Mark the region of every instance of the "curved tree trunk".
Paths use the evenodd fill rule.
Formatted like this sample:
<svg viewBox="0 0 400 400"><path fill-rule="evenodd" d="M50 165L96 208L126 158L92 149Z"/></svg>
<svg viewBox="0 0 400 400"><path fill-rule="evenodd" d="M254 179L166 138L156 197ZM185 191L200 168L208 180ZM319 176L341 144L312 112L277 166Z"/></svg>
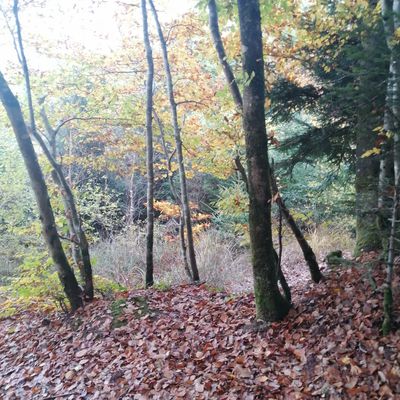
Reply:
<svg viewBox="0 0 400 400"><path fill-rule="evenodd" d="M31 183L38 207L44 236L51 256L56 267L62 286L71 305L73 311L77 309L83 305L80 288L73 272L69 264L60 240L58 234L46 184L23 117L18 101L9 88L3 76L0 71L0 98L6 111L12 126L30 178Z"/></svg>
<svg viewBox="0 0 400 400"><path fill-rule="evenodd" d="M93 274L92 269L89 246L86 235L82 226L81 219L76 205L76 201L71 188L66 178L61 165L56 160L57 155L56 148L56 132L51 126L44 108L42 106L41 114L50 143L50 151L47 147L42 138L37 132L33 132L33 135L41 147L48 160L53 168L52 176L54 181L59 188L61 193L66 218L70 235L71 247L72 254L74 261L80 272L84 287L85 299L92 300L94 296Z"/></svg>
<svg viewBox="0 0 400 400"><path fill-rule="evenodd" d="M151 46L149 37L146 0L141 0L141 4L143 23L143 33L146 55L148 72L147 70L146 93L146 157L147 179L147 221L146 244L146 287L150 287L154 284L153 271L153 256L154 234L154 180L153 157L153 129L152 125L153 107L153 90L154 66Z"/></svg>
<svg viewBox="0 0 400 400"><path fill-rule="evenodd" d="M243 93L243 128L245 133L249 191L249 223L253 270L257 318L264 320L279 320L286 316L291 305L282 295L278 286L278 271L272 239L271 222L271 203L270 170L268 158L268 143L266 131L264 101L265 103L263 53L262 42L260 10L258 0L238 0L243 71L247 81Z"/></svg>
<svg viewBox="0 0 400 400"><path fill-rule="evenodd" d="M209 24L213 40L214 46L216 50L219 61L223 69L232 96L235 104L239 110L242 110L243 104L242 97L234 75L232 70L228 62L226 54L220 33L219 27L218 16L217 8L215 0L209 0L208 4L209 16Z"/></svg>
<svg viewBox="0 0 400 400"><path fill-rule="evenodd" d="M273 172L271 170L271 181L272 191L276 200L275 200L282 214L293 233L296 238L299 245L303 253L304 258L308 265L312 279L316 283L320 282L324 278L319 268L315 253L305 238L301 230L296 223L279 192Z"/></svg>
<svg viewBox="0 0 400 400"><path fill-rule="evenodd" d="M198 282L200 279L196 259L191 219L191 213L189 203L187 188L186 175L184 163L182 140L178 120L177 109L177 105L175 101L172 78L168 56L167 46L153 1L149 0L149 2L155 21L163 55L163 62L167 81L168 95L170 104L172 123L173 126L179 172L180 182L181 200L186 227L187 243L189 258L193 281Z"/></svg>
<svg viewBox="0 0 400 400"><path fill-rule="evenodd" d="M209 23L215 49L227 80L232 97L237 108L241 112L243 112L243 100L232 70L228 62L225 50L222 41L219 28L217 8L215 0L209 0L208 4L209 14ZM282 198L278 195L277 203L281 210L286 221L297 240L303 252L304 257L309 267L312 278L314 282L319 282L322 278L318 263L315 254L305 238L302 232L294 220L289 210L286 206ZM234 161L244 183L245 183L247 192L249 192L248 178L239 156L237 156ZM272 171L271 172L271 183L274 196L278 191ZM282 271L280 276L285 279Z"/></svg>

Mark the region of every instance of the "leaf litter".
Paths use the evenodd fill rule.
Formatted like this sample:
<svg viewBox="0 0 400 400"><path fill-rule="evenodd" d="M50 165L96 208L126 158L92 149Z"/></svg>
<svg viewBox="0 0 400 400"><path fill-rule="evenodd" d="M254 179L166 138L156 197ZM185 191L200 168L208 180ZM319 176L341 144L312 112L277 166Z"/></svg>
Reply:
<svg viewBox="0 0 400 400"><path fill-rule="evenodd" d="M311 283L293 290L295 305L283 322L265 324L256 330L254 298L251 294L234 295L224 292L210 292L206 286L177 286L168 291L138 290L122 293L114 300L97 299L68 319L61 314L48 314L31 310L0 322L0 398L5 399L185 399L393 399L400 398L400 341L398 332L382 338L379 330L382 319L382 293L373 290L363 269L335 269L327 273L327 280L318 286ZM380 286L383 281L384 271L380 266L374 273L374 279ZM118 317L125 323L115 325L115 301L122 306ZM144 303L147 311L142 312Z"/></svg>

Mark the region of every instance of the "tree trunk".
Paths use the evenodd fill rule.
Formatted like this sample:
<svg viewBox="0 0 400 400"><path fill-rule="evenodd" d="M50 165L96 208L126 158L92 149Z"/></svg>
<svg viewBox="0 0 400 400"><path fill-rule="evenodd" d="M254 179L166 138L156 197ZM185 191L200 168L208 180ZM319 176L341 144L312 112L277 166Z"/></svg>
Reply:
<svg viewBox="0 0 400 400"><path fill-rule="evenodd" d="M41 147L48 160L53 168L52 178L60 190L61 194L70 235L71 245L71 250L74 261L80 272L81 278L84 284L84 291L86 300L92 300L94 296L93 274L92 269L89 246L76 205L76 201L71 188L65 176L61 166L56 160L56 132L51 126L43 106L41 110L41 115L46 128L47 136L50 140L52 151L48 149L42 138L37 132L33 132L33 135Z"/></svg>
<svg viewBox="0 0 400 400"><path fill-rule="evenodd" d="M225 76L227 80L232 97L237 108L241 112L243 112L243 100L239 88L227 59L226 53L223 45L219 29L217 8L215 0L209 0L208 4L209 14L209 23L214 45L220 62L223 68ZM295 222L284 202L282 198L278 196L277 204L281 209L284 217L289 226L296 238L303 252L304 257L309 267L312 278L314 282L318 282L322 279L322 275L314 253L311 247L308 243L300 229ZM240 174L248 192L249 190L247 175L238 155L235 159L236 167ZM271 177L272 189L276 188L274 195L278 192L272 172ZM282 270L280 274L283 279L285 279Z"/></svg>
<svg viewBox="0 0 400 400"><path fill-rule="evenodd" d="M393 203L391 213L388 249L385 287L384 288L384 319L382 327L383 334L388 334L391 329L393 321L392 320L393 298L392 290L393 270L394 259L396 250L395 243L398 239L398 226L397 228L400 191L400 83L400 45L395 37L400 28L400 0L381 0L382 17L387 45L391 55L389 67L385 113L385 130L389 133L393 133L393 159L394 181L394 188Z"/></svg>
<svg viewBox="0 0 400 400"><path fill-rule="evenodd" d="M0 98L9 118L28 172L38 207L44 235L51 256L55 264L62 286L71 305L72 310L74 311L83 305L80 288L73 272L69 264L58 235L53 212L50 202L47 187L23 117L18 101L9 88L1 72L0 73Z"/></svg>
<svg viewBox="0 0 400 400"><path fill-rule="evenodd" d="M243 104L242 97L234 75L232 70L227 60L226 54L220 33L218 19L218 15L217 8L215 0L209 0L208 4L209 16L209 24L213 40L214 46L216 50L219 61L222 67L227 81L229 86L230 91L236 106L240 110L242 110Z"/></svg>
<svg viewBox="0 0 400 400"><path fill-rule="evenodd" d="M154 218L154 180L153 157L153 129L152 125L153 107L153 89L154 67L151 44L149 37L146 0L141 0L141 4L143 23L143 35L146 54L147 64L146 99L146 156L147 178L147 221L146 244L146 287L150 287L154 284L153 271Z"/></svg>
<svg viewBox="0 0 400 400"><path fill-rule="evenodd" d="M388 247L388 241L391 223L389 223L390 213L390 209L391 191L394 168L393 140L390 136L395 130L395 126L394 117L392 113L392 99L394 71L393 70L393 63L391 59L390 63L387 84L387 90L385 102L384 121L383 127L386 135L385 142L381 147L379 179L378 188L378 225L380 229L381 239L383 249L386 251Z"/></svg>
<svg viewBox="0 0 400 400"><path fill-rule="evenodd" d="M283 210L279 209L279 217L278 236L279 248L279 252L277 255L275 251L278 268L278 279L285 295L286 300L291 304L292 302L291 290L287 282L282 270L282 254L283 250L282 239L282 211Z"/></svg>
<svg viewBox="0 0 400 400"><path fill-rule="evenodd" d="M243 70L246 81L243 94L243 126L245 134L248 171L249 197L249 223L257 317L263 320L279 320L286 316L291 305L282 295L278 286L278 271L272 239L271 222L271 191L269 179L270 173L268 157L268 144L266 131L264 101L265 103L263 54L259 4L258 0L238 0Z"/></svg>
<svg viewBox="0 0 400 400"><path fill-rule="evenodd" d="M320 282L324 278L321 272L314 252L310 245L309 245L302 232L296 223L279 192L275 178L273 173L271 170L271 181L272 191L276 200L276 202L282 214L293 233L296 238L299 245L303 253L304 258L308 265L312 279L316 283Z"/></svg>
<svg viewBox="0 0 400 400"><path fill-rule="evenodd" d="M371 89L373 85L378 83L372 74L364 73L359 75L359 83L360 103L357 108L357 117L358 121L357 125L356 144L356 168L355 185L356 199L355 203L356 225L356 242L354 252L356 256L365 251L379 250L381 247L381 238L379 226L377 219L378 212L379 184L379 158L375 155L367 157L363 156L365 152L375 147L376 136L373 130L378 122L374 116L374 105L370 98L373 93ZM382 38L374 32L371 32L361 38L361 42L363 51L363 56L360 65L364 71L372 71L376 68L375 61L375 50L377 45ZM369 0L369 6L372 10L376 4L375 0Z"/></svg>
<svg viewBox="0 0 400 400"><path fill-rule="evenodd" d="M395 184L395 192L393 197L393 201L391 217L391 226L389 238L388 253L386 267L386 278L384 288L384 320L382 326L382 331L384 335L389 334L393 324L393 318L392 314L393 310L393 298L392 287L393 275L394 261L396 249L395 245L398 217L399 199L400 195L399 190L400 182L398 179Z"/></svg>
<svg viewBox="0 0 400 400"><path fill-rule="evenodd" d="M193 280L197 283L200 279L196 261L196 257L194 247L194 243L191 220L191 213L189 203L183 153L183 149L181 136L177 113L177 107L174 96L173 84L168 55L167 46L153 1L149 0L156 25L163 55L163 62L167 81L168 95L170 104L172 123L174 131L174 136L176 144L176 149L180 180L181 200L186 227L187 243L190 264Z"/></svg>
<svg viewBox="0 0 400 400"><path fill-rule="evenodd" d="M154 116L159 128L160 133L160 137L164 155L167 161L167 176L171 192L174 198L175 202L179 205L180 209L179 230L180 243L182 259L184 264L184 268L190 280L193 281L192 273L191 273L187 257L187 249L185 235L185 218L181 201L179 197L173 181L173 174L171 164L171 160L173 156L174 152L170 155L168 151L165 139L164 129L161 121L156 112L154 110Z"/></svg>

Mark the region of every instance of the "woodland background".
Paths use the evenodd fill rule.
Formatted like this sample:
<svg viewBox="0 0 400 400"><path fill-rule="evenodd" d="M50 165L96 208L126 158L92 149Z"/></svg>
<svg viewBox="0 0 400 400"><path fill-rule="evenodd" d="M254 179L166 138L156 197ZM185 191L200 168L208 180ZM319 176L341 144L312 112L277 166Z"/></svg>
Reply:
<svg viewBox="0 0 400 400"><path fill-rule="evenodd" d="M110 307L113 316L107 329L133 329L130 324L137 324L137 312L151 315L159 299L165 312L170 312L168 301L193 302L193 307L212 307L209 296L222 302L226 293L245 305L241 321L280 320L288 314L283 325L272 325L284 336L303 323L321 327L313 309L314 297L324 304L319 311L334 327L343 301L350 316L353 311L342 294L354 290L354 301L373 305L351 321L364 321L371 341L395 348L398 313L400 118L399 94L400 4L395 0L259 1L229 1L201 1L197 3L98 1L75 2L3 0L0 39L5 52L0 61L2 103L0 121L0 315L10 330L10 321L24 321L24 312L74 311L94 297L93 314L103 315L103 307ZM245 118L251 91L261 88L268 144L267 185L270 191L265 211L270 215L271 243L263 270L288 305L271 306L257 282L257 249L251 217L254 185ZM44 232L37 206L38 195L33 191L9 111L10 99L20 104L25 128L31 139L42 170L54 217L55 236L62 244L58 251L66 255L64 271L54 257L48 233ZM384 367L369 371L380 383L345 380L341 370L342 389L329 380L337 373L331 369L326 382L297 392L308 396L324 387L333 396L378 393L384 398L398 393L399 362L393 354L387 356ZM241 4L261 13L263 76L260 86L258 72L246 71ZM254 379L246 356L233 371L239 378ZM239 323L230 311L217 309L227 330ZM192 379L190 383L197 395L220 390ZM302 347L289 348L305 370L307 356ZM67 287L75 278L84 289L74 297ZM282 382L265 390L278 393L289 384ZM125 309L127 318L120 318L128 302L134 302L136 311ZM355 369L350 358L340 362L362 377ZM197 361L209 357L204 349L193 356ZM129 378L123 375L110 379L118 384ZM240 393L259 393L245 385ZM81 310L83 320L90 318L91 311ZM140 325L151 336L155 327ZM255 386L266 383L264 371ZM307 312L314 321L300 319ZM257 326L251 340L259 340ZM180 285L202 283L201 288ZM293 346L303 341L292 336ZM334 335L346 338L346 330ZM183 167L187 186L182 186ZM62 277L67 269L73 278ZM198 330L209 330L199 322ZM310 381L310 373L299 380ZM167 372L168 381L177 378ZM367 291L372 297L361 300ZM139 393L149 393L143 385ZM182 397L192 393L185 388ZM318 355L318 343L312 349Z"/></svg>

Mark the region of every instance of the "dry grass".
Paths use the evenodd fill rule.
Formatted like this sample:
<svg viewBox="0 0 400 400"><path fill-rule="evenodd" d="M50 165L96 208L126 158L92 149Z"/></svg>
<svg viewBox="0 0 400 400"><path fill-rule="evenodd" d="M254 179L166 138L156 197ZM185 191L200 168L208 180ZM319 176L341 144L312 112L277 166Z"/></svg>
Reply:
<svg viewBox="0 0 400 400"><path fill-rule="evenodd" d="M196 252L200 278L210 286L236 292L248 291L252 289L252 276L249 251L240 247L238 238L223 233L215 229L210 229L199 234L196 240ZM93 247L92 254L95 261L95 273L111 279L127 287L139 287L143 285L145 268L145 229L134 226L111 240L100 242ZM167 228L161 224L155 228L156 234L154 246L154 265L156 282L166 285L182 284L188 281L182 263L178 241L167 241ZM308 284L310 280L308 269L305 263L301 250L292 235L286 230L284 234L284 246L282 258L282 267L291 287ZM353 246L354 242L350 235L342 231L320 227L307 235L310 244L321 263L328 252L339 249L349 251Z"/></svg>

